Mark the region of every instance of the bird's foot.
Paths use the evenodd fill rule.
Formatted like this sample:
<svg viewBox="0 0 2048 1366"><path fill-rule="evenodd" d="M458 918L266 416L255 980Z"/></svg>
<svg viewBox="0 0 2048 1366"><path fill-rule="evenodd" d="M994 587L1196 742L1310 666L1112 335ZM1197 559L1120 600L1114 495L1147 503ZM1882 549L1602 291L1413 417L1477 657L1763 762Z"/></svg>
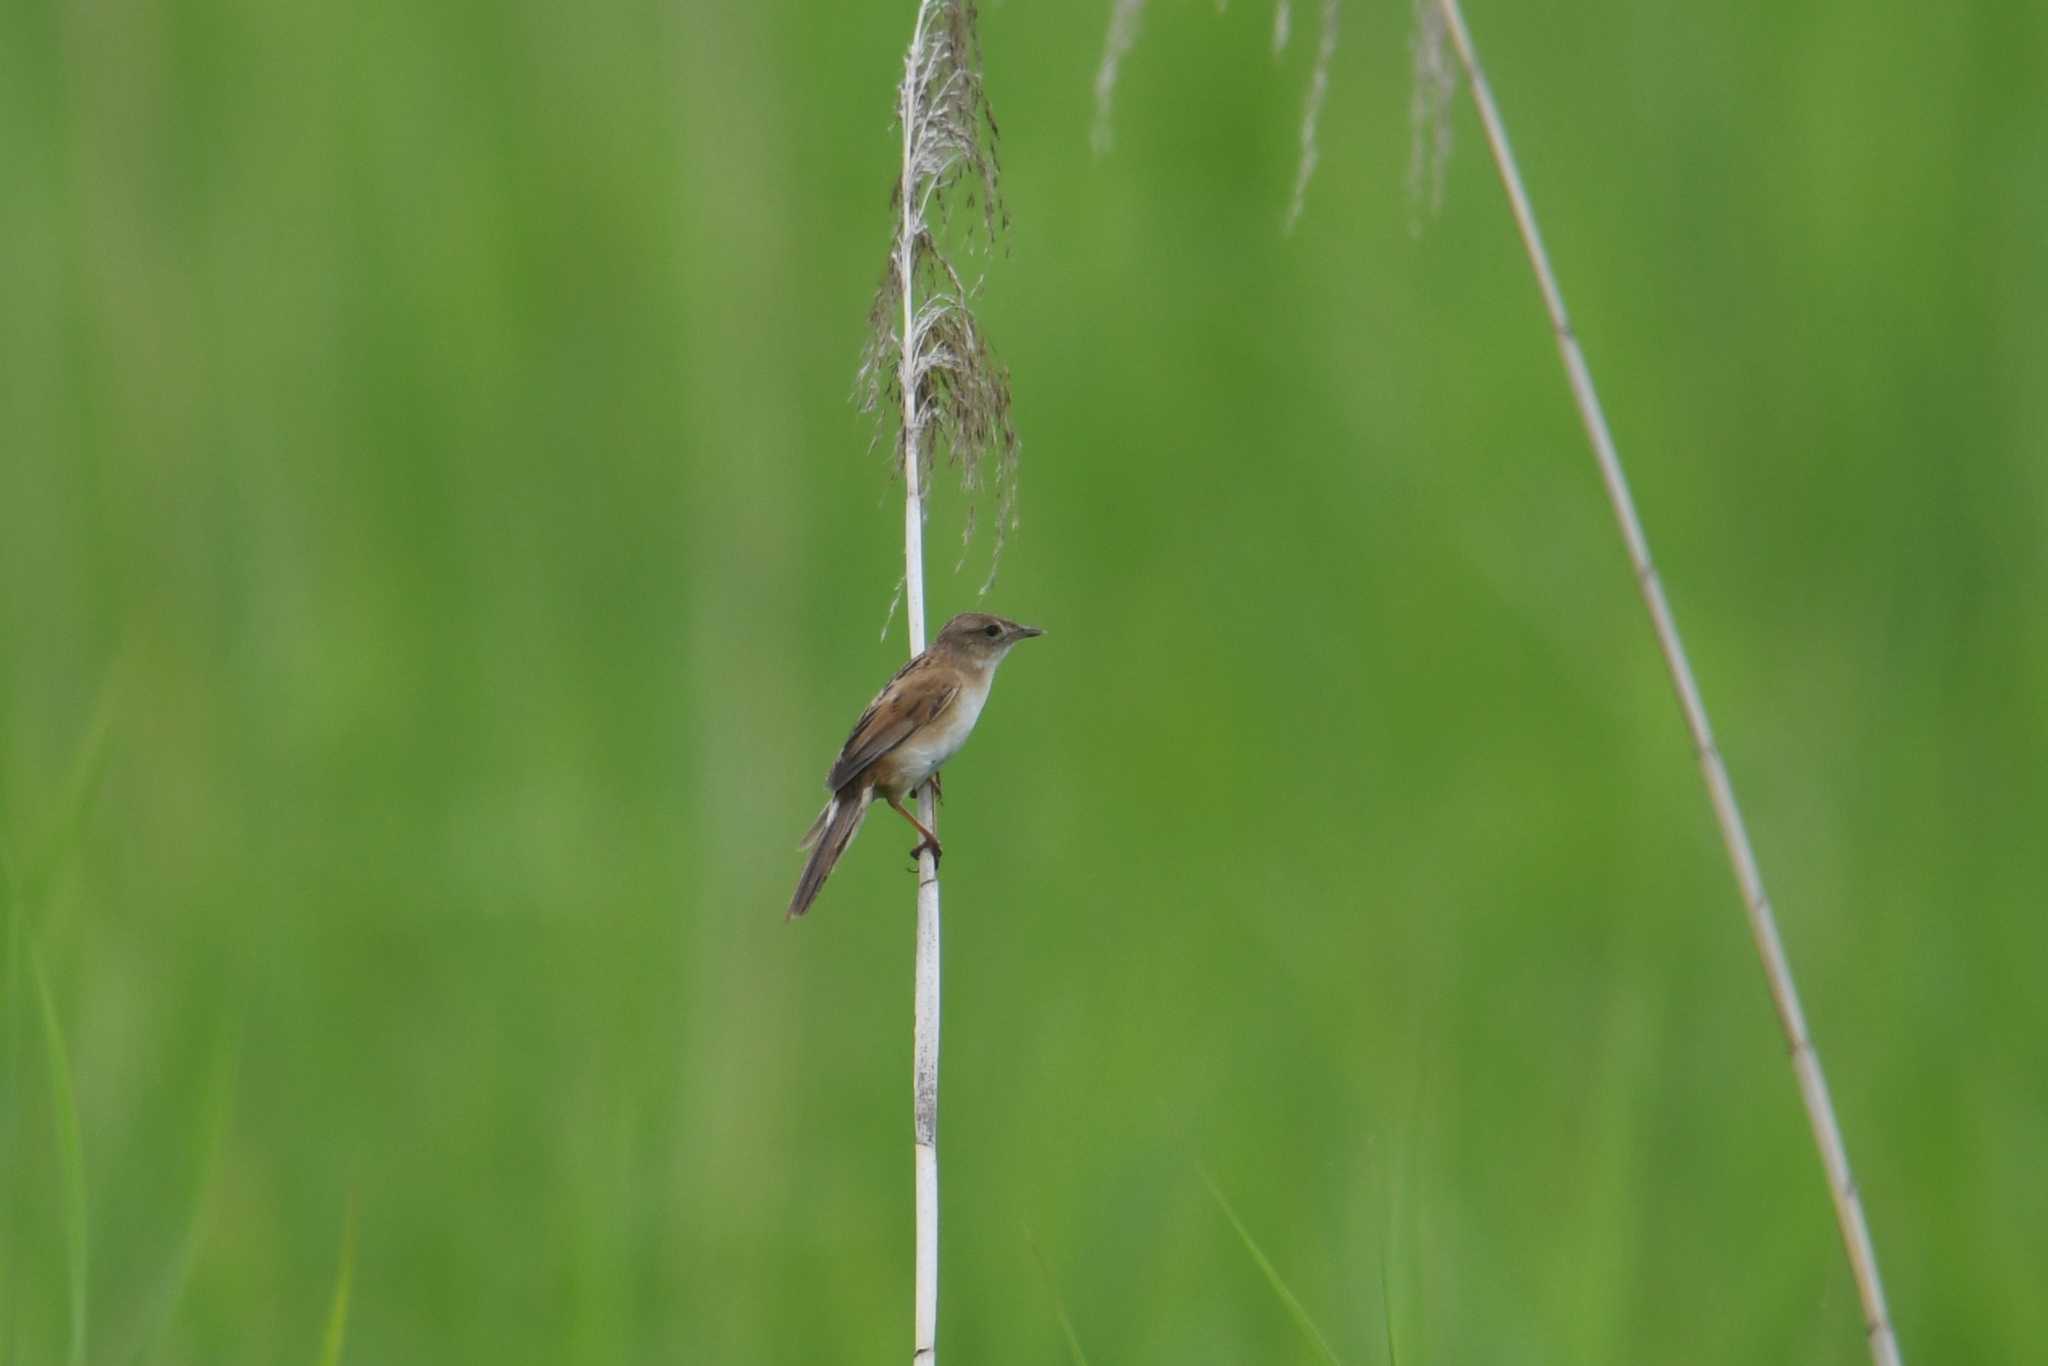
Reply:
<svg viewBox="0 0 2048 1366"><path fill-rule="evenodd" d="M936 838L928 838L921 841L910 850L909 856L914 864L922 854L928 850L932 856L935 869L943 855L943 848Z"/></svg>

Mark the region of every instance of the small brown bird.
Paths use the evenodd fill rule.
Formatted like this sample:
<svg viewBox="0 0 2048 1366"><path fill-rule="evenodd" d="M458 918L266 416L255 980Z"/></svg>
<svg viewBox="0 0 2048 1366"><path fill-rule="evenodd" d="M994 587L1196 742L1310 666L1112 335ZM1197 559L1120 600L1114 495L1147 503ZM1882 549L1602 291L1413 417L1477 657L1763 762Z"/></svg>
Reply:
<svg viewBox="0 0 2048 1366"><path fill-rule="evenodd" d="M938 769L966 742L986 701L998 666L1017 641L1043 634L1042 630L987 613L969 612L950 619L930 646L900 669L858 719L825 782L833 795L799 846L811 851L786 914L792 918L804 915L857 831L877 794L916 828L921 838L911 857L929 850L936 862L943 852L939 841L901 802L929 779L936 790Z"/></svg>

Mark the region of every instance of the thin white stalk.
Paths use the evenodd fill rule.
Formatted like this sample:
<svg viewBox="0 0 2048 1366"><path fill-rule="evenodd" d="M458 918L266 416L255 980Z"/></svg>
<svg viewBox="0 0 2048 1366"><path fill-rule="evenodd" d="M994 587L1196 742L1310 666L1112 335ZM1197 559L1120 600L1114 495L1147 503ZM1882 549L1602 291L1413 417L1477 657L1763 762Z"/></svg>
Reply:
<svg viewBox="0 0 2048 1366"><path fill-rule="evenodd" d="M928 848L918 855L914 982L913 1117L915 1203L914 1366L936 1366L939 1200L937 1140L941 965L940 898L936 857ZM915 258L923 200L918 191L918 148L923 112L918 105L927 8L920 3L898 105L903 137L900 232L896 252L902 311L897 380L902 402L903 470L906 494L904 532L906 612L910 654L914 657L926 648L926 620L922 557L923 494L919 465L919 330L915 294ZM927 829L937 831L936 804L928 784L919 793L919 813Z"/></svg>
<svg viewBox="0 0 2048 1366"><path fill-rule="evenodd" d="M1004 224L994 152L995 124L982 87L975 8L969 0L919 0L896 107L903 140L894 201L897 213L882 284L873 307L856 392L862 407L876 414L884 432L894 426L905 489L903 595L912 657L927 647L927 622L923 563L924 497L935 455L943 450L972 499L987 474L994 487L997 525L990 578L1007 530L1013 525L1017 450L1007 373L995 359L970 309L974 290L935 239L930 213L943 229L963 193L973 214L955 232L991 244ZM913 1058L915 1217L914 1363L936 1363L939 1200L937 1149L940 1025L940 899L936 856L927 849L918 855ZM938 829L935 795L929 783L917 793L920 818L928 831Z"/></svg>
<svg viewBox="0 0 2048 1366"><path fill-rule="evenodd" d="M1681 705L1787 1044L1861 1303L1871 1357L1876 1366L1899 1366L1901 1359L1882 1288L1875 1251L1820 1062L1808 1031L1788 961L1727 769L1716 746L1698 684L1687 659L1586 360L1573 331L1516 162L1458 0L1439 0L1551 322L1571 391L1590 442L1642 596Z"/></svg>

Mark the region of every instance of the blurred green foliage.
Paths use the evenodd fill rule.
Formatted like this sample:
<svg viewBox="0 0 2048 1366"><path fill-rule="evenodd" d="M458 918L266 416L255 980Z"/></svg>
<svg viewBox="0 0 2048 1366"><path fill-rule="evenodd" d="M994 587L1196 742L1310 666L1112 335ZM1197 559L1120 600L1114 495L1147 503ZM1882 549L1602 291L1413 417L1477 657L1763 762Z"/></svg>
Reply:
<svg viewBox="0 0 2048 1366"><path fill-rule="evenodd" d="M8 7L0 27L0 804L8 887L0 1173L0 1363L315 1361L339 1302L353 1362L895 1362L909 1341L909 978L913 890L893 823L874 822L804 924L780 917L833 747L903 649L877 637L900 566L900 501L846 396L886 238L892 96L910 4L364 5L114 1ZM983 318L1016 378L1024 512L990 605L1052 630L1010 663L976 741L947 773L944 1345L957 1361L1065 1360L1057 1300L1095 1363L1316 1360L1200 1178L1204 1169L1345 1361L1687 1363L1862 1360L1855 1297L1732 884L1502 202L1463 102L1442 215L1409 234L1406 5L1348 5L1307 218L1281 235L1314 19L1276 63L1263 5L1155 4L1123 72L1111 155L1087 154L1104 0L992 6L982 24L1014 230L989 268ZM1865 1193L1909 1360L2031 1360L2048 1334L2048 1033L2037 973L2048 953L2048 328L2048 9L1607 3L1472 12L1758 841ZM932 512L933 612L969 607L987 539L952 573L960 500ZM82 1167L88 1285L72 1284L72 1158Z"/></svg>

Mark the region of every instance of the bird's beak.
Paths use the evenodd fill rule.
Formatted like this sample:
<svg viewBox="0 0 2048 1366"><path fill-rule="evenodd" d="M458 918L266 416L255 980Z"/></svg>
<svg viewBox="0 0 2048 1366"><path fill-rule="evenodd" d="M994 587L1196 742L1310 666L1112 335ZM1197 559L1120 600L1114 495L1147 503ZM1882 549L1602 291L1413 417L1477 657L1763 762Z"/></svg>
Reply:
<svg viewBox="0 0 2048 1366"><path fill-rule="evenodd" d="M1015 628L1015 634L1020 638L1036 637L1045 634L1043 628L1019 624Z"/></svg>

